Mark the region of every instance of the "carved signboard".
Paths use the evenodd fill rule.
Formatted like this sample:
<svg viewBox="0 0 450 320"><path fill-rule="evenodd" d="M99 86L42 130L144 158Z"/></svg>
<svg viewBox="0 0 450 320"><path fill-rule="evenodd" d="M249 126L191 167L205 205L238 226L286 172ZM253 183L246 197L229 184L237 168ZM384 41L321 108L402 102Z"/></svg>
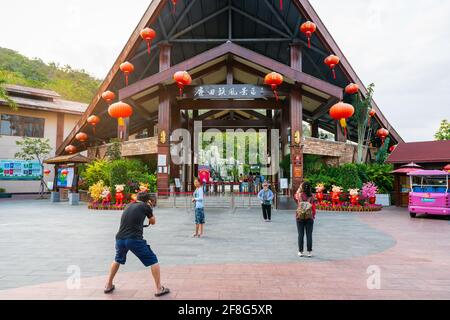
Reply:
<svg viewBox="0 0 450 320"><path fill-rule="evenodd" d="M270 87L266 86L246 85L206 85L202 86L196 86L190 87L185 90L186 97L192 99L196 100L209 99L263 99L274 98L274 94Z"/></svg>

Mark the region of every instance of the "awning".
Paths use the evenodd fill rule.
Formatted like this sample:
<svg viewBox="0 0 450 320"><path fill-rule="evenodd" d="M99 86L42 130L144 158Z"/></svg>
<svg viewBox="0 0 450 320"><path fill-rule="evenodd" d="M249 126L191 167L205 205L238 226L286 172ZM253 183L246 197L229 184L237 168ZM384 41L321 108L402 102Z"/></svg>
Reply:
<svg viewBox="0 0 450 320"><path fill-rule="evenodd" d="M408 174L410 176L446 176L450 175L450 173L445 171L435 170L417 170L419 171L415 171Z"/></svg>
<svg viewBox="0 0 450 320"><path fill-rule="evenodd" d="M92 159L86 157L80 154L75 154L73 155L68 155L60 156L46 160L43 162L46 164L58 164L77 163L88 163L92 161Z"/></svg>

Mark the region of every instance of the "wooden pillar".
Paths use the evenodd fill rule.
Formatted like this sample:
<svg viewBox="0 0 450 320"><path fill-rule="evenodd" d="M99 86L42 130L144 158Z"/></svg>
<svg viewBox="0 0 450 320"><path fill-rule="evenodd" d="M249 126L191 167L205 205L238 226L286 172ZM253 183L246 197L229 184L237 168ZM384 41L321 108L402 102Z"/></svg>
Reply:
<svg viewBox="0 0 450 320"><path fill-rule="evenodd" d="M335 133L335 141L340 142L347 142L347 138L345 137L343 129L340 124L341 123L336 122Z"/></svg>
<svg viewBox="0 0 450 320"><path fill-rule="evenodd" d="M297 191L304 179L303 172L303 158L302 135L303 137L302 128L303 130L302 123L303 113L301 95L299 88L295 88L291 91L290 108L291 145L292 181L292 187L293 195Z"/></svg>
<svg viewBox="0 0 450 320"><path fill-rule="evenodd" d="M313 121L311 124L311 136L314 138L319 138L319 126L318 121Z"/></svg>
<svg viewBox="0 0 450 320"><path fill-rule="evenodd" d="M300 86L293 86L295 87L291 90L290 105L291 151L291 158L292 170L291 174L292 178L292 195L297 191L304 179L303 172L303 148L302 144L303 130L303 111L301 90ZM297 43L292 43L290 47L291 67L298 71L302 71L302 53L301 44Z"/></svg>
<svg viewBox="0 0 450 320"><path fill-rule="evenodd" d="M63 142L64 140L64 113L57 113L57 125L56 144L56 148L59 148Z"/></svg>
<svg viewBox="0 0 450 320"><path fill-rule="evenodd" d="M171 115L170 100L171 102L169 90L161 86L160 89L158 115L158 171L157 184L158 192L165 196L169 191L169 167L171 163L170 156L170 134L171 130L170 125ZM162 43L159 45L160 49L160 56L159 58L160 72L169 69L171 64L170 60L171 52L171 46L167 43ZM165 163L159 163L159 161L165 159Z"/></svg>

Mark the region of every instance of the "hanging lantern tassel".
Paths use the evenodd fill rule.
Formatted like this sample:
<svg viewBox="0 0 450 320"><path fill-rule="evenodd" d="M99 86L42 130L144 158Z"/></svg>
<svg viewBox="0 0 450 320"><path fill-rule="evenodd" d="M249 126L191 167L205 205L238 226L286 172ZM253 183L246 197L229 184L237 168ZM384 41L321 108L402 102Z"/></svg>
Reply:
<svg viewBox="0 0 450 320"><path fill-rule="evenodd" d="M273 91L277 102L279 101L279 97L277 89L277 85L272 85L272 89Z"/></svg>
<svg viewBox="0 0 450 320"><path fill-rule="evenodd" d="M280 0L280 9L282 12L283 8L283 0Z"/></svg>
<svg viewBox="0 0 450 320"><path fill-rule="evenodd" d="M173 5L172 13L175 14L176 12L176 8L177 0L172 0L172 7Z"/></svg>
<svg viewBox="0 0 450 320"><path fill-rule="evenodd" d="M341 126L344 130L344 134L346 138L347 136L347 124L346 119L341 119L340 122Z"/></svg>

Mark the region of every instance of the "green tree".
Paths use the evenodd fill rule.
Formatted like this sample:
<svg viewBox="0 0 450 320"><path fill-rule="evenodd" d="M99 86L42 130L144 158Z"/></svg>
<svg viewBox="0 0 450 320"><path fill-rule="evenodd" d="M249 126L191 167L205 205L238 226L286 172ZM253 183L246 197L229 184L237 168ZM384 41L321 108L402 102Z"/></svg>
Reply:
<svg viewBox="0 0 450 320"><path fill-rule="evenodd" d="M450 140L450 122L449 124L448 120L443 120L438 131L435 135L435 139L439 141L441 141Z"/></svg>
<svg viewBox="0 0 450 320"><path fill-rule="evenodd" d="M0 99L6 101L7 104L11 109L16 110L18 109L17 105L9 96L4 86L6 83L6 81L2 79L0 79Z"/></svg>
<svg viewBox="0 0 450 320"><path fill-rule="evenodd" d="M112 161L121 159L122 157L121 147L122 143L120 140L116 138L111 140L111 145L108 146L106 151L105 156Z"/></svg>
<svg viewBox="0 0 450 320"><path fill-rule="evenodd" d="M29 161L34 160L38 161L41 167L43 173L44 168L43 162L48 156L52 150L52 148L50 145L49 139L39 139L26 137L21 140L16 141L16 145L20 147L21 151L17 152L14 157ZM44 198L45 189L49 190L44 180L43 174L41 175L40 184L41 188L40 193L40 199Z"/></svg>
<svg viewBox="0 0 450 320"><path fill-rule="evenodd" d="M363 154L364 144L368 127L369 121L369 113L371 108L375 85L372 82L367 88L368 94L364 99L358 92L352 99L352 104L355 108L355 118L357 122L358 132L358 138L357 161L359 164L363 163Z"/></svg>

